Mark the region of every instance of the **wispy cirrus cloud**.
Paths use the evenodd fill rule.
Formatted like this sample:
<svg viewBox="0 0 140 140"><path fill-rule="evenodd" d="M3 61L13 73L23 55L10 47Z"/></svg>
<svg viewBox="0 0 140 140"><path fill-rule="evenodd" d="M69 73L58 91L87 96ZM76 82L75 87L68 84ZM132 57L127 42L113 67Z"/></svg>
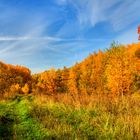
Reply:
<svg viewBox="0 0 140 140"><path fill-rule="evenodd" d="M69 66L73 64L77 61L79 61L86 57L91 52L99 49L100 48L108 47L112 40L116 40L122 43L127 43L135 41L137 36L135 30L140 19L140 13L138 10L140 6L139 0L82 0L46 0L48 1L41 0L32 2L28 0L20 1L12 0L14 1L8 0L6 1L2 0L0 3L0 46L0 59L8 62L14 64L26 65L34 71L39 71L45 69L46 64L50 69L51 65L57 68L65 65Z"/></svg>
<svg viewBox="0 0 140 140"><path fill-rule="evenodd" d="M43 37L38 37L24 36L10 36L12 37L8 36L0 36L0 41L22 41L26 40L24 41L29 40L41 40L39 41L43 40L47 40L56 41L67 40L65 39L54 37L45 36Z"/></svg>
<svg viewBox="0 0 140 140"><path fill-rule="evenodd" d="M77 17L80 23L83 24L87 24L93 26L101 22L107 22L111 24L114 29L114 30L119 31L134 23L140 19L140 14L139 10L140 4L139 0L117 0L82 0L84 1L78 0L65 0L68 4L72 4L74 6L78 13ZM63 3L63 1L61 0L60 1Z"/></svg>

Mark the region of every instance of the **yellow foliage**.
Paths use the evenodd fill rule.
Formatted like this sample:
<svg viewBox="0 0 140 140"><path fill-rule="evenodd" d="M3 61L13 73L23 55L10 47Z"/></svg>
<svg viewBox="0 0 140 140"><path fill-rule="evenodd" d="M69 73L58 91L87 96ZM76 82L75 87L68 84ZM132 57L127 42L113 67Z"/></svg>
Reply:
<svg viewBox="0 0 140 140"><path fill-rule="evenodd" d="M23 86L25 87L21 87L23 88L21 89L23 93L28 94L29 92L29 87L27 83Z"/></svg>
<svg viewBox="0 0 140 140"><path fill-rule="evenodd" d="M69 73L69 77L68 84L69 92L72 94L78 94L77 83L77 76L75 71L73 70L75 69L71 69Z"/></svg>
<svg viewBox="0 0 140 140"><path fill-rule="evenodd" d="M10 88L10 92L13 92L11 93L19 91L20 88L19 84L13 84Z"/></svg>
<svg viewBox="0 0 140 140"><path fill-rule="evenodd" d="M64 67L64 69L57 69L59 70L51 69L46 71L35 75L30 76L30 69L20 66L14 66L0 62L0 95L9 91L15 92L19 90L22 85L21 91L26 94L30 92L35 92L36 89L38 89L44 93L48 93L52 94L59 93L69 93L75 95L83 94L83 95L96 93L95 94L113 93L112 95L118 94L122 94L134 93L140 90L140 43L137 44L128 45L126 46L122 45L118 45L112 44L111 48L105 51L99 51L89 55L86 59L79 63L77 63L73 66L69 68Z"/></svg>

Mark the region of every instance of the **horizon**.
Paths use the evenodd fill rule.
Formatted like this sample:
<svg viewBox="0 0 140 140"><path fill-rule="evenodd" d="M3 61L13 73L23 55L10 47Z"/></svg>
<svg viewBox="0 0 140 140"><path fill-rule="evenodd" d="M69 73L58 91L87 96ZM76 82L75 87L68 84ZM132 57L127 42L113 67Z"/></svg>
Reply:
<svg viewBox="0 0 140 140"><path fill-rule="evenodd" d="M0 0L1 13L0 18L1 19L0 28L1 29L0 36L0 60L10 64L16 65L16 64L28 67L33 73L38 73L42 71L46 70L52 67L57 68L69 67L73 65L77 62L81 61L85 58L91 53L100 49L103 50L110 47L110 44L114 41L123 44L128 44L137 43L138 39L137 28L140 22L140 15L139 11L134 9L139 9L140 3L138 0L123 0L125 1L118 0L114 1L112 0L106 1L108 0L83 0L85 1L79 0L42 0L38 1L30 0L24 0L20 1L14 0L13 1L7 0L8 1Z"/></svg>

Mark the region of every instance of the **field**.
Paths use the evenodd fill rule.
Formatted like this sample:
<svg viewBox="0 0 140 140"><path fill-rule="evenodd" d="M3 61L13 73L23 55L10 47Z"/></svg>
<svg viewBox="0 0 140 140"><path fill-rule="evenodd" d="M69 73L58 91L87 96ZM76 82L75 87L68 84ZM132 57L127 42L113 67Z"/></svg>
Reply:
<svg viewBox="0 0 140 140"><path fill-rule="evenodd" d="M19 95L13 99L5 99L0 101L0 139L5 140L13 140L11 139L20 140L47 140L82 140L129 140L136 140L140 139L140 96L136 95L120 97L100 96L89 96L73 98L68 95L59 95L55 97L56 98L43 95L27 95L23 96Z"/></svg>
<svg viewBox="0 0 140 140"><path fill-rule="evenodd" d="M52 69L36 74L31 74L30 69L22 66L7 64L0 62L0 140L140 140L140 66L140 43L126 46L112 44L111 48L103 52L99 51L90 55L83 61L69 68L64 67L63 69Z"/></svg>

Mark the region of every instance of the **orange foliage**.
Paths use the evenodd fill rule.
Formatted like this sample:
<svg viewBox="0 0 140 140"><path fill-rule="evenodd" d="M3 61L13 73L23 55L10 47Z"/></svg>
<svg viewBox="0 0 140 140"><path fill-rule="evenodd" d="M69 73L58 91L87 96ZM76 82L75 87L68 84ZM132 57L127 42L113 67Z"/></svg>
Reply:
<svg viewBox="0 0 140 140"><path fill-rule="evenodd" d="M38 91L40 93L51 94L64 93L68 93L71 95L84 95L86 98L86 95L103 94L109 93L113 95L119 95L130 94L135 92L139 92L140 86L140 43L136 44L128 45L127 46L112 44L111 48L103 52L99 50L97 53L90 54L87 58L80 63L76 63L73 67L55 70L56 69L51 69L41 73L31 76L29 69L21 66L15 66L7 64L0 62L0 91L1 95L8 91L11 88L12 91L20 91L25 93L34 92Z"/></svg>

